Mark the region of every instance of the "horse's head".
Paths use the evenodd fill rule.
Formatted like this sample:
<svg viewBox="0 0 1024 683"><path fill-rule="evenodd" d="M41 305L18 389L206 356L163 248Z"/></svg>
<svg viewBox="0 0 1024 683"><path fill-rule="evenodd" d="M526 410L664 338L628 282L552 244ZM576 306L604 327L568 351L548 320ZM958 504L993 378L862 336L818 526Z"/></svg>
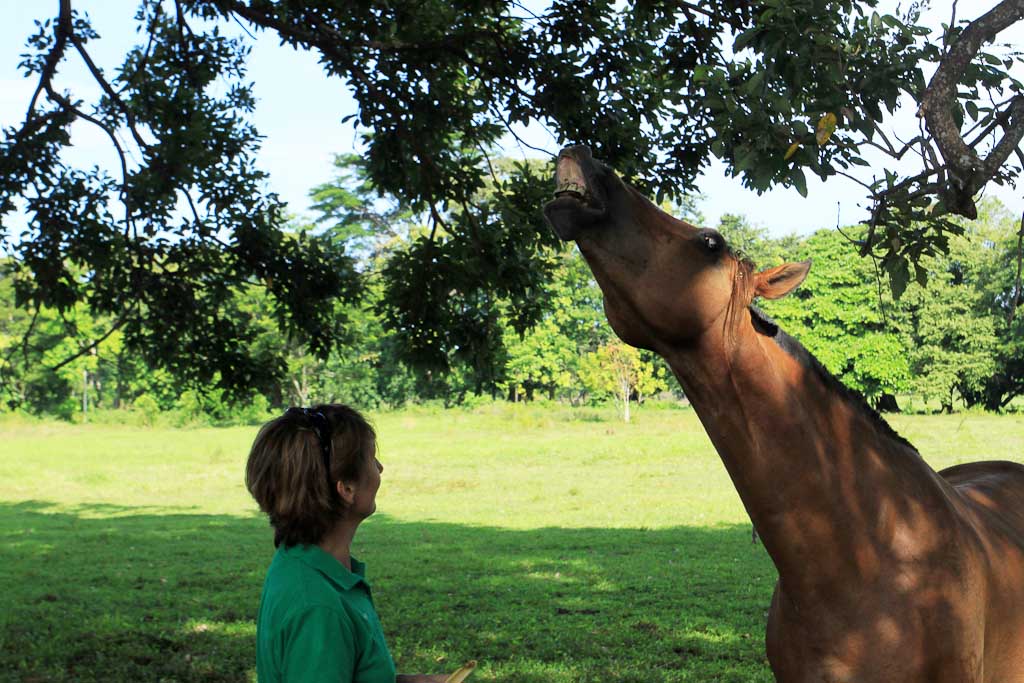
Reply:
<svg viewBox="0 0 1024 683"><path fill-rule="evenodd" d="M544 215L562 240L575 240L604 292L606 314L617 335L631 345L658 350L692 344L716 324L726 324L732 312L745 309L756 295L774 299L786 294L802 282L811 263L790 263L754 274L752 264L737 257L716 230L695 227L664 212L634 188L623 182L611 168L593 159L587 146L564 148L557 161L555 199L545 206Z"/></svg>

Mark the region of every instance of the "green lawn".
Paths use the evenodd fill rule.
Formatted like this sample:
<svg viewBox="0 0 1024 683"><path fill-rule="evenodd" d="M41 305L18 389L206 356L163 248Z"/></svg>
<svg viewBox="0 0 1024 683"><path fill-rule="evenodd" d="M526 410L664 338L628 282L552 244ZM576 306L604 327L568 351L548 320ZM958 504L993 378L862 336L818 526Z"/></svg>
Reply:
<svg viewBox="0 0 1024 683"><path fill-rule="evenodd" d="M476 657L481 665L470 680L515 683L771 681L763 651L763 623L776 573L761 546L750 544L750 524L723 468L692 411L641 409L630 426L616 421L612 412L498 405L473 412L407 411L375 415L385 470L376 515L364 524L356 541L356 553L368 561L379 611L400 670L440 672ZM273 551L269 529L242 486L243 463L256 428L176 430L6 421L0 423L0 681L254 681L254 620L263 573ZM1024 458L1024 416L967 415L894 417L889 420L937 468L977 458Z"/></svg>

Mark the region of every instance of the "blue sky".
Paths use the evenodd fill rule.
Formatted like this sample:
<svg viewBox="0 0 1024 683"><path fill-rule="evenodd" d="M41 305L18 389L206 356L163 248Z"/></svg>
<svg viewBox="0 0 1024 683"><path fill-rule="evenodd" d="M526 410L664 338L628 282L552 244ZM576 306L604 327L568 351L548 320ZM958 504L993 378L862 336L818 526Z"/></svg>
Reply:
<svg viewBox="0 0 1024 683"><path fill-rule="evenodd" d="M351 124L341 124L341 119L356 109L341 80L325 76L314 55L279 46L271 33L258 33L248 68L259 100L253 122L265 137L258 163L270 176L270 188L288 202L291 210L300 215L309 208L308 189L331 178L334 153L357 151L357 138ZM708 224L714 224L723 212L742 213L774 235L796 232L803 234L819 228L851 223L865 215L864 189L843 178L832 178L826 184L809 177L809 198L803 199L795 190L780 188L760 196L741 187L739 181L726 177L723 166L715 164L699 178L696 188L705 198L700 206ZM16 67L27 37L34 29L33 20L48 17L58 8L56 0L43 3L3 0L0 10L0 125L8 127L20 124L36 81L25 79ZM131 0L75 1L76 9L88 12L102 38L90 48L94 58L110 72L118 65L125 49L138 40L133 19L136 4ZM79 164L113 165L113 154L108 142L92 126L76 124L72 131L74 147L68 157ZM59 72L56 83L86 97L97 91L79 63L72 58ZM1017 190L994 188L989 190L1018 214L1024 209L1024 185ZM523 131L530 144L556 154L560 144L540 129ZM965 18L968 5L977 17L996 3L975 1L960 4L960 16ZM948 18L952 0L934 0L934 17ZM893 125L916 129L911 112L900 113ZM1017 25L1007 38L1018 45L1024 44L1024 26ZM520 150L510 143L507 153L521 156ZM1015 74L1024 79L1024 65L1018 64Z"/></svg>

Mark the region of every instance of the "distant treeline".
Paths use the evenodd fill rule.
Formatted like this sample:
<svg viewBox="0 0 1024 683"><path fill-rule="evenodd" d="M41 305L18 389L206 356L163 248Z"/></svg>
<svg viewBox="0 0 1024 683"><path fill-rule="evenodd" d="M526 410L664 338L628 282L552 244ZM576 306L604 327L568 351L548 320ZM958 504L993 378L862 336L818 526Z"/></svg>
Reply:
<svg viewBox="0 0 1024 683"><path fill-rule="evenodd" d="M322 360L307 352L308 345L281 335L263 283L253 283L238 298L232 314L256 323L261 333L245 341L252 363L275 362L281 348L290 350L277 382L254 387L248 400L227 400L216 386L184 386L165 370L154 370L141 363L109 319L92 317L87 310L30 312L15 306L15 282L6 274L0 281L3 408L66 418L93 409L130 409L149 416L172 410L213 422L231 422L289 405L338 400L371 409L433 399L456 405L480 397L507 401L556 400L578 405L613 400L628 411L629 402L670 391L682 399L677 384L657 357L619 343L605 321L600 292L578 253L566 252L543 294L548 307L540 323L520 336L505 315L479 323L489 353L474 356L451 351L447 371L421 370L406 365L395 351L398 331L387 325L372 284L361 306L336 306L335 315L344 328L347 342ZM794 296L760 305L791 335L800 340L834 374L878 408L897 409L897 396L915 396L946 411L965 406L1004 411L1014 397L1024 393L1024 328L1017 310L1018 221L995 201L987 201L977 222L964 223L964 235L949 235L948 253L930 255L899 300L893 300L886 278L870 259L858 256L856 241L863 236L862 228L825 229L805 237L772 238L741 215L723 215L718 227L732 247L762 267L812 257L811 275ZM93 340L113 329L100 344L82 354L81 340Z"/></svg>

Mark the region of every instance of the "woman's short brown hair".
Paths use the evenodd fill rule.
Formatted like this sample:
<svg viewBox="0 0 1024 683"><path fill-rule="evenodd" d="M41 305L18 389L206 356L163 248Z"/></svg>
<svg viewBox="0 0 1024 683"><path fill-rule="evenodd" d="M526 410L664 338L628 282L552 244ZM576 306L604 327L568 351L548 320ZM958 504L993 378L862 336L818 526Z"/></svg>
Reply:
<svg viewBox="0 0 1024 683"><path fill-rule="evenodd" d="M245 474L246 487L268 517L275 532L274 545L317 544L344 514L346 505L336 490L336 481L358 481L375 452L376 435L371 425L355 409L339 404L325 404L306 409L290 409L261 428L250 451ZM330 441L330 474L325 469L325 460L318 431ZM314 413L320 413L326 420L326 430L319 420Z"/></svg>

